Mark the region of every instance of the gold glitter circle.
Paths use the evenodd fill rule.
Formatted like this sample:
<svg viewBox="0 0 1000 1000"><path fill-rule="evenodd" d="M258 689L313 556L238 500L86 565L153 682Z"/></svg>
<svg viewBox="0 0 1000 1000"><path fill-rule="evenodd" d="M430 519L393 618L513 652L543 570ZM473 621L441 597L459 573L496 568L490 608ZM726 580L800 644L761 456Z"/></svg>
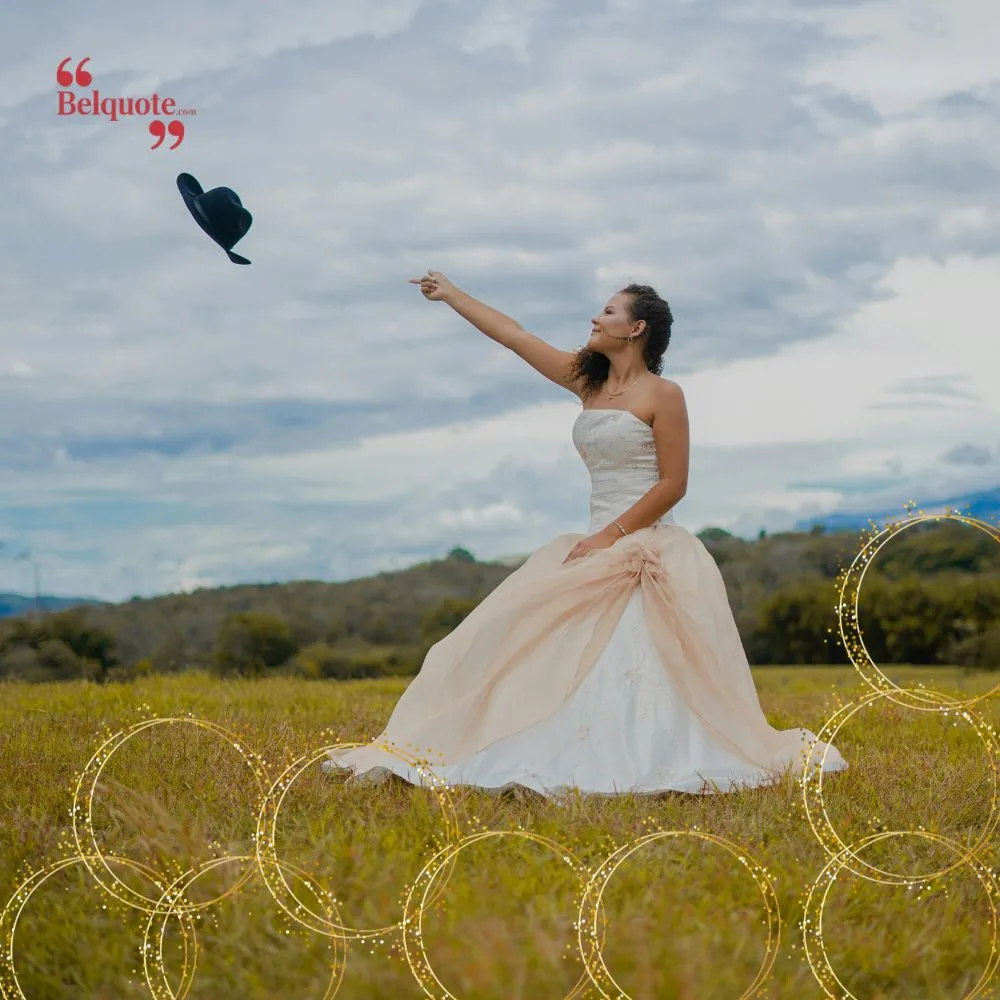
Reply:
<svg viewBox="0 0 1000 1000"><path fill-rule="evenodd" d="M938 710L939 704L937 696L922 688L904 691L886 676L882 670L872 659L865 644L860 623L859 604L864 576L878 553L887 542L901 531L929 521L952 520L975 527L1000 543L1000 529L988 522L956 513L950 512L936 515L912 514L904 520L888 523L885 528L870 534L849 568L843 573L837 610L841 637L848 656L864 681L875 690L887 692L890 698L905 706ZM968 708L1000 691L999 683L984 694L960 700L949 699L949 708ZM893 695L906 693L908 699L900 700ZM849 600L844 599L850 590Z"/></svg>
<svg viewBox="0 0 1000 1000"><path fill-rule="evenodd" d="M407 893L402 924L404 953L411 972L425 995L433 1000L458 1000L439 979L427 955L423 935L423 920L425 907L430 903L429 895L434 884L446 867L452 866L457 855L468 846L490 838L514 837L530 841L550 849L575 872L583 885L587 874L586 869L564 845L542 835L522 830L482 830L467 835L440 850L425 866L411 885ZM580 996L590 978L585 971L563 1000L572 1000Z"/></svg>
<svg viewBox="0 0 1000 1000"><path fill-rule="evenodd" d="M766 869L737 844L695 828L649 833L613 851L594 871L585 870L565 846L543 836L522 830L487 830L461 836L447 782L436 785L448 841L424 867L407 892L400 922L380 928L347 927L340 921L332 895L318 890L314 876L278 858L275 844L278 815L289 787L308 766L332 750L371 745L347 742L309 753L288 766L272 784L261 761L223 727L187 716L149 719L111 737L96 751L78 781L71 816L78 855L55 862L23 881L0 915L5 944L0 969L11 971L0 979L1 993L23 998L13 964L14 934L21 911L33 892L54 873L72 864L83 864L108 895L149 915L143 951L147 982L155 999L184 1000L193 981L198 949L194 914L232 895L258 871L281 911L305 928L331 938L335 956L328 997L336 993L343 977L348 940L365 940L400 930L409 968L426 996L455 998L441 983L426 954L423 936L423 910L444 891L460 850L488 837L521 837L547 847L574 870L582 885L577 923L577 939L585 971L566 999L579 997L590 982L604 995L628 999L607 968L603 955L603 894L615 871L639 848L663 838L689 836L722 846L750 871L764 897L769 926L765 958L744 998L759 989L772 970L780 942L781 922L777 900ZM152 726L180 721L225 737L251 768L260 790L254 854L211 859L165 885L163 879L142 863L100 852L92 826L93 798L101 774L110 756L134 735ZM998 804L998 747L995 733L971 709L1000 689L1000 683L983 695L958 700L922 686L904 689L890 680L867 652L859 621L859 600L865 574L880 550L899 531L926 521L948 519L971 525L1000 541L1000 529L960 514L922 515L890 526L870 537L842 579L837 608L841 635L850 660L873 692L841 708L824 726L818 740L830 746L847 719L882 697L909 708L952 715L970 723L986 745L993 772L993 792L988 820L977 842L968 848L948 838L919 829L880 832L846 845L835 830L823 800L823 770L810 767L815 745L804 766L803 793L809 825L830 858L808 890L803 926L806 958L826 994L833 983L850 995L832 970L822 939L822 914L831 884L843 870L881 884L916 885L932 882L968 863L986 890L992 912L993 938L987 968L969 996L980 993L997 969L997 880L977 858L991 839L1000 816ZM946 844L959 860L935 873L910 876L891 872L862 860L859 853L877 841L907 834ZM195 879L223 864L248 862L248 869L235 885L215 898L195 905L184 895ZM163 961L164 934L171 916L181 921L185 959L176 993L167 978ZM111 870L109 864L124 864L149 877L161 895L151 898L134 891ZM321 902L322 914L299 899L283 872L296 873ZM386 750L425 773L422 762L386 745ZM152 943L159 918L159 945ZM89 846L77 828L83 825Z"/></svg>
<svg viewBox="0 0 1000 1000"><path fill-rule="evenodd" d="M403 921L377 928L350 927L317 913L299 899L282 875L275 842L278 817L283 800L294 781L312 764L332 751L371 745L366 743L340 743L307 753L287 766L265 795L258 814L256 842L258 866L267 887L276 902L290 917L309 929L329 936L360 940L380 937L401 929ZM447 833L446 839L460 837L460 828L448 785L435 778L426 766L426 761L385 742L380 748L408 764L417 768L421 776L430 775L433 779L430 783L439 804ZM296 904L293 909L284 900L285 895L290 895Z"/></svg>
<svg viewBox="0 0 1000 1000"><path fill-rule="evenodd" d="M160 717L145 720L108 738L95 753L78 779L71 814L73 835L79 855L96 881L112 896L127 905L145 912L155 912L156 900L135 891L111 871L97 842L93 826L93 801L98 781L109 759L132 737L155 726L178 723L191 725L227 739L249 766L257 783L261 798L268 783L263 767L256 763L256 755L244 747L237 736L215 723L189 717ZM191 905L194 910L207 908L244 884L255 870L251 865L231 889L218 898ZM93 771L93 780L86 792L86 809L81 806L87 774ZM92 863L93 858L97 859L99 867L103 868L111 880L110 886ZM81 820L86 832L89 850L82 845L79 827ZM162 891L165 885L158 878L155 885Z"/></svg>
<svg viewBox="0 0 1000 1000"><path fill-rule="evenodd" d="M853 844L844 844L829 818L822 794L823 770L810 770L810 761L815 752L815 743L805 764L802 786L806 813L811 829L830 858L808 890L802 924L805 955L814 976L828 997L854 997L835 974L824 947L822 922L823 909L833 881L844 870L877 883L912 886L928 884L968 863L985 888L990 906L993 930L990 957L979 981L966 996L966 1000L980 995L996 972L998 963L996 898L1000 888L991 870L977 860L978 853L988 846L997 823L998 749L995 731L973 712L971 706L1000 691L1000 684L980 696L959 700L920 685L916 688L902 688L889 679L869 655L860 627L859 596L865 573L881 547L899 531L926 521L952 520L971 525L1000 542L1000 531L993 525L952 511L942 515L925 515L922 511L901 522L889 523L882 531L873 531L843 577L837 609L841 636L852 664L873 692L838 709L823 727L816 741L830 744L847 719L882 696L906 708L955 716L970 723L986 746L991 765L993 790L989 816L979 840L970 848L944 836L922 829L878 831ZM887 871L862 859L857 852L888 837L918 836L947 846L959 860L932 873L913 876ZM809 794L814 791L823 823L816 824ZM853 584L850 603L844 596ZM832 991L835 983L843 992L838 995ZM814 959L813 949L819 951L820 963Z"/></svg>
<svg viewBox="0 0 1000 1000"><path fill-rule="evenodd" d="M615 871L634 853L648 844L668 838L690 837L723 847L749 870L763 896L768 926L768 934L765 955L754 979L748 988L740 995L739 1000L753 996L771 973L780 943L781 931L780 906L766 869L741 846L722 837L693 828L688 830L655 831L641 836L634 841L619 848L606 858L596 870L586 885L580 906L577 925L580 952L590 979L603 997L631 1000L630 996L616 981L604 961L602 943L598 942L597 921L604 892Z"/></svg>
<svg viewBox="0 0 1000 1000"><path fill-rule="evenodd" d="M940 877L965 864L991 840L1000 816L998 808L998 788L1000 773L1000 750L994 730L968 708L960 708L954 700L931 689L922 689L921 700L939 698L943 704L931 710L926 704L906 706L917 710L952 711L956 717L969 722L985 745L991 766L992 792L989 815L978 840L955 862L935 872L910 876L888 871L854 856L837 831L829 815L823 796L823 764L810 771L809 763L816 752L816 743L811 746L802 783L803 797L807 819L816 838L831 857L847 853L848 859L841 864L860 877L885 884L905 885ZM894 693L911 694L910 690L897 688L894 692L885 690L869 692L856 701L842 706L824 725L817 737L817 742L832 745L841 727L857 712L883 697L899 703ZM897 835L911 831L891 831ZM855 861L859 867L854 867L850 861ZM816 823L817 814L822 823Z"/></svg>
<svg viewBox="0 0 1000 1000"><path fill-rule="evenodd" d="M148 919L142 950L145 979L154 1000L184 1000L191 986L197 958L197 946L191 960L190 976L182 978L182 989L175 993L167 976L163 952L164 936L170 914L186 915L190 921L193 908L190 904L177 905L190 885L203 875L221 865L236 862L254 862L258 858L251 856L234 856L211 859L177 877L164 892ZM342 939L334 938L330 941L334 952L330 982L322 1000L332 1000L342 984L346 963L346 944ZM267 862L291 870L307 883L318 899L324 899L328 919L333 922L337 921L336 904L329 894L321 891L306 871L298 866L275 858ZM158 916L162 920L157 947L153 948L150 939ZM235 891L231 890L222 896L216 898L216 902ZM155 977L159 972L159 984Z"/></svg>
<svg viewBox="0 0 1000 1000"><path fill-rule="evenodd" d="M805 957L815 978L827 996L837 1000L859 1000L838 978L825 948L822 923L824 909L832 884L844 869L851 870L845 862L848 857L857 857L857 852L874 843L890 837L917 836L943 844L960 857L960 863L969 863L985 889L991 912L992 933L990 954L986 967L979 980L962 999L967 1000L980 996L996 972L1000 956L997 946L998 932L998 916L996 902L1000 890L1000 886L989 867L979 862L964 846L949 838L926 831L907 830L903 831L884 831L867 836L853 845L846 846L829 860L808 889L803 913L802 924ZM934 882L941 876L935 875L928 878L916 879L909 884L916 885ZM839 994L832 991L834 984L843 991Z"/></svg>
<svg viewBox="0 0 1000 1000"><path fill-rule="evenodd" d="M0 916L0 940L2 947L0 954L0 994L5 998L17 997L21 1000L27 1000L17 976L14 957L15 935L20 915L36 890L55 874L73 865L84 864L88 871L93 872L90 862L98 861L96 855L89 859L79 855L60 859L34 872L18 886ZM194 921L191 912L176 912L181 927L183 947L183 961L181 977L184 994L189 990L194 969L193 956L197 951L197 937ZM128 867L156 883L158 879L157 873L142 863L126 857L107 855L100 860L109 860ZM98 884L102 891L106 891L103 885Z"/></svg>

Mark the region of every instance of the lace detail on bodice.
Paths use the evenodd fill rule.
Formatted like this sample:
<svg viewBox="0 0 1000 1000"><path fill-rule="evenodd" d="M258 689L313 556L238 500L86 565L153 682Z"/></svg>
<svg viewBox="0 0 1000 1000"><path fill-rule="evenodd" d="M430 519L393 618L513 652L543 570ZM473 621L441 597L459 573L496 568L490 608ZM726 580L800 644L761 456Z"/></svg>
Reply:
<svg viewBox="0 0 1000 1000"><path fill-rule="evenodd" d="M587 533L591 534L602 529L641 498L660 479L652 428L638 417L625 409L584 409L573 424L573 441L591 476L590 520ZM672 512L667 512L657 524L675 524Z"/></svg>

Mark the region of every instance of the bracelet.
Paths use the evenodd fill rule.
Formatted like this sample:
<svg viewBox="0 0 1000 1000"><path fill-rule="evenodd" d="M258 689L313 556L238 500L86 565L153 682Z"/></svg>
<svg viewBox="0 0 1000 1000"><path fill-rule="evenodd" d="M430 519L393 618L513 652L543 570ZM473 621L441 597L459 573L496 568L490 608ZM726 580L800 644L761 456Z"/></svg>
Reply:
<svg viewBox="0 0 1000 1000"><path fill-rule="evenodd" d="M624 536L628 534L625 530L621 525L617 519L616 519L611 522L618 527L622 534Z"/></svg>

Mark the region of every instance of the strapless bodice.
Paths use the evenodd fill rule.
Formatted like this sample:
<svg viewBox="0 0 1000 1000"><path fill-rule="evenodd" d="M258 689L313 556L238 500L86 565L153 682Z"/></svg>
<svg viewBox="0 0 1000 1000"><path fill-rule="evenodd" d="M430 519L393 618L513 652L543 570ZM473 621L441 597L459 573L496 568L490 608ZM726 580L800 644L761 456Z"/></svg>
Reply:
<svg viewBox="0 0 1000 1000"><path fill-rule="evenodd" d="M591 476L590 520L587 533L591 534L605 527L639 500L660 478L652 428L628 410L618 409L584 409L573 424L573 441ZM675 524L672 512L667 512L656 524Z"/></svg>

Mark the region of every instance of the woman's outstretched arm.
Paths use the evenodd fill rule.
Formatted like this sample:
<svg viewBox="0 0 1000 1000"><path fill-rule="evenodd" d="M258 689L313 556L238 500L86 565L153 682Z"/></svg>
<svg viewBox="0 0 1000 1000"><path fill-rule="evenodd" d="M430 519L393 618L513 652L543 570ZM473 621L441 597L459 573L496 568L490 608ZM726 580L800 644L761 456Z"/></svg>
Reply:
<svg viewBox="0 0 1000 1000"><path fill-rule="evenodd" d="M430 270L423 278L410 279L410 283L419 284L424 297L431 301L443 301L471 324L491 339L512 351L547 378L564 388L577 393L576 384L570 372L576 355L572 352L560 350L527 331L514 319L473 297L456 286L440 272Z"/></svg>

